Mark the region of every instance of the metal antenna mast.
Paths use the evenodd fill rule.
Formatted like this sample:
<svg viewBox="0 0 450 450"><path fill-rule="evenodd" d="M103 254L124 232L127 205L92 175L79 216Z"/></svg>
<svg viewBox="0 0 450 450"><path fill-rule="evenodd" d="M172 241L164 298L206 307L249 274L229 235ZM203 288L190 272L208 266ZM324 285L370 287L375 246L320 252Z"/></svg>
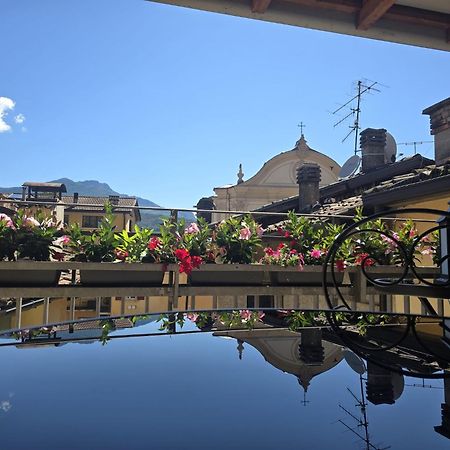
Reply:
<svg viewBox="0 0 450 450"><path fill-rule="evenodd" d="M418 153L417 152L417 145L421 145L426 144L433 143L433 141L414 141L410 142L405 142L399 143L396 145L401 145L408 146L413 145L414 149L414 154Z"/></svg>
<svg viewBox="0 0 450 450"><path fill-rule="evenodd" d="M344 108L349 105L356 100L356 107L350 107L350 112L344 117L334 124L333 127L335 127L339 125L352 116L356 117L355 118L353 124L349 126L351 130L344 138L341 142L345 142L349 136L353 133L355 133L354 146L354 153L356 154L358 151L358 138L360 127L361 99L363 94L373 91L380 92L380 90L374 87L380 83L376 82L372 82L368 85L364 84L361 80L358 80L357 85L357 91L356 95L349 100L344 104L331 113L334 115L341 111Z"/></svg>
<svg viewBox="0 0 450 450"><path fill-rule="evenodd" d="M382 448L372 444L371 439L369 435L369 425L367 413L367 404L365 400L363 384L363 378L360 373L360 399L347 387L348 391L357 402L355 406L359 407L362 417L358 417L340 404L339 403L339 407L350 417L356 421L357 425L356 429L353 427L345 423L343 420L339 419L338 422L345 426L349 430L365 443L365 450L386 450L390 448L390 446L384 447ZM364 434L361 434L357 429L361 427L364 429Z"/></svg>

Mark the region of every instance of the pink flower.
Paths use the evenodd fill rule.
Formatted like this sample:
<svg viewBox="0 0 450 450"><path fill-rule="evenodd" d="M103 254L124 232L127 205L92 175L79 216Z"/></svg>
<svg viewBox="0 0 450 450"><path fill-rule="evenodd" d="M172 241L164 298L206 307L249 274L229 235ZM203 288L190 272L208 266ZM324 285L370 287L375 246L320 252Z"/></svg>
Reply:
<svg viewBox="0 0 450 450"><path fill-rule="evenodd" d="M60 238L62 243L65 244L69 243L70 241L70 237L66 235L62 235L64 236L60 236L62 237Z"/></svg>
<svg viewBox="0 0 450 450"><path fill-rule="evenodd" d="M311 257L316 259L320 259L323 253L320 249L314 249L310 251L310 255Z"/></svg>
<svg viewBox="0 0 450 450"><path fill-rule="evenodd" d="M8 215L1 213L0 214L0 222L5 222L6 227L10 228L15 229L15 228L14 224L12 220Z"/></svg>
<svg viewBox="0 0 450 450"><path fill-rule="evenodd" d="M252 312L248 310L241 310L239 311L241 319L244 321L248 321L250 318L251 320Z"/></svg>
<svg viewBox="0 0 450 450"><path fill-rule="evenodd" d="M199 232L200 231L197 224L196 223L192 223L185 229L185 233L190 234L194 234Z"/></svg>
<svg viewBox="0 0 450 450"><path fill-rule="evenodd" d="M257 228L256 232L257 230L257 234L260 238L263 235L265 230L260 225L259 224Z"/></svg>
<svg viewBox="0 0 450 450"><path fill-rule="evenodd" d="M40 224L35 218L31 217L25 217L23 223L24 226L27 227L36 227L40 226Z"/></svg>
<svg viewBox="0 0 450 450"><path fill-rule="evenodd" d="M252 234L250 229L247 227L245 227L240 230L240 232L239 239L244 240L249 240Z"/></svg>
<svg viewBox="0 0 450 450"><path fill-rule="evenodd" d="M199 315L195 313L187 313L186 315L187 319L193 322L196 322L197 318L198 320Z"/></svg>

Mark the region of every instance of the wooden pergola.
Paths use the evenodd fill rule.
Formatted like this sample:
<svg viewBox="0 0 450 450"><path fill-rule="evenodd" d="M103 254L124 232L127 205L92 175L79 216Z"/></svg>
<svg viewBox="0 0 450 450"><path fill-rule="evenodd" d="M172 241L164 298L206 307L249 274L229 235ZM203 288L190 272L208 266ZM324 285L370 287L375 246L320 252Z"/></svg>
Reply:
<svg viewBox="0 0 450 450"><path fill-rule="evenodd" d="M158 2L243 17L290 25L393 42L448 51L450 51L450 0L282 0L150 0Z"/></svg>

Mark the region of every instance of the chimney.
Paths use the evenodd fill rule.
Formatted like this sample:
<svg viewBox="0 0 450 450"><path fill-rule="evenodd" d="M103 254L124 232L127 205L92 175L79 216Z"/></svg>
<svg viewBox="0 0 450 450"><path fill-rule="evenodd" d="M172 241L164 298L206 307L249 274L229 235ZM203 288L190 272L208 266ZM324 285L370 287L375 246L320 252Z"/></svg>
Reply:
<svg viewBox="0 0 450 450"><path fill-rule="evenodd" d="M204 197L200 199L195 207L198 209L203 210L215 210L214 200L210 197ZM198 212L196 217L202 217L207 223L211 223L212 221L212 213L204 212Z"/></svg>
<svg viewBox="0 0 450 450"><path fill-rule="evenodd" d="M112 206L116 206L120 203L119 202L120 197L117 195L109 195L109 202Z"/></svg>
<svg viewBox="0 0 450 450"><path fill-rule="evenodd" d="M369 128L362 131L360 135L360 144L362 159L362 172L367 173L385 165L386 129L375 129Z"/></svg>
<svg viewBox="0 0 450 450"><path fill-rule="evenodd" d="M298 168L297 173L297 182L299 185L299 211L310 210L315 204L319 202L320 195L319 192L319 185L321 178L321 170L319 165L312 163L305 163Z"/></svg>
<svg viewBox="0 0 450 450"><path fill-rule="evenodd" d="M301 342L298 349L299 355L299 359L307 365L315 366L316 365L322 365L324 362L324 348L322 345L322 330L317 328L305 328L300 331L301 338Z"/></svg>
<svg viewBox="0 0 450 450"><path fill-rule="evenodd" d="M367 367L366 396L368 401L375 405L384 404L394 404L396 399L394 391L393 380L395 373L379 366L369 361L368 360Z"/></svg>
<svg viewBox="0 0 450 450"><path fill-rule="evenodd" d="M79 196L78 192L75 192L73 195L73 203L78 203L78 198Z"/></svg>
<svg viewBox="0 0 450 450"><path fill-rule="evenodd" d="M434 135L435 147L435 161L437 165L443 164L448 161L450 161L450 97L429 107L424 110L423 114L430 116L430 129L431 135Z"/></svg>

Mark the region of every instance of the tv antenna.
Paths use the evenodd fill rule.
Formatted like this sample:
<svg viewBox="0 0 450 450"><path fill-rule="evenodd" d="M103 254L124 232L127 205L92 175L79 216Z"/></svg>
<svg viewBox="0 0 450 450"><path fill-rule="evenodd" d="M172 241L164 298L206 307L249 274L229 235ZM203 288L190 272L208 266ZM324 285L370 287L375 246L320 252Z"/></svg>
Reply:
<svg viewBox="0 0 450 450"><path fill-rule="evenodd" d="M346 106L350 105L350 112L344 117L334 124L333 127L335 127L339 125L351 117L354 117L353 125L349 125L351 131L343 138L342 142L344 142L355 132L354 147L354 153L357 154L358 148L358 138L360 127L361 101L362 96L366 93L374 91L379 92L381 91L374 86L380 84L377 82L371 82L365 85L362 80L358 80L356 88L356 94L349 100L344 104L331 113L334 115L343 110ZM356 102L356 106L352 106Z"/></svg>
<svg viewBox="0 0 450 450"><path fill-rule="evenodd" d="M410 142L406 142L398 143L397 145L411 146L411 144L414 148L414 156L417 152L417 146L420 145L433 143L433 141L412 141Z"/></svg>
<svg viewBox="0 0 450 450"><path fill-rule="evenodd" d="M345 426L350 431L358 437L358 438L365 443L365 450L386 450L392 447L389 446L385 447L379 447L373 444L369 435L369 425L367 413L367 404L364 397L363 378L363 366L365 370L365 365L358 362L353 356L350 360L354 370L359 373L360 385L360 399L347 386L347 390L357 402L355 406L359 408L361 416L354 414L339 403L339 408L342 410L351 418L356 422L356 426L351 426L344 422L343 420L339 419L338 422ZM352 355L345 355L346 359ZM364 430L361 432L360 427Z"/></svg>

